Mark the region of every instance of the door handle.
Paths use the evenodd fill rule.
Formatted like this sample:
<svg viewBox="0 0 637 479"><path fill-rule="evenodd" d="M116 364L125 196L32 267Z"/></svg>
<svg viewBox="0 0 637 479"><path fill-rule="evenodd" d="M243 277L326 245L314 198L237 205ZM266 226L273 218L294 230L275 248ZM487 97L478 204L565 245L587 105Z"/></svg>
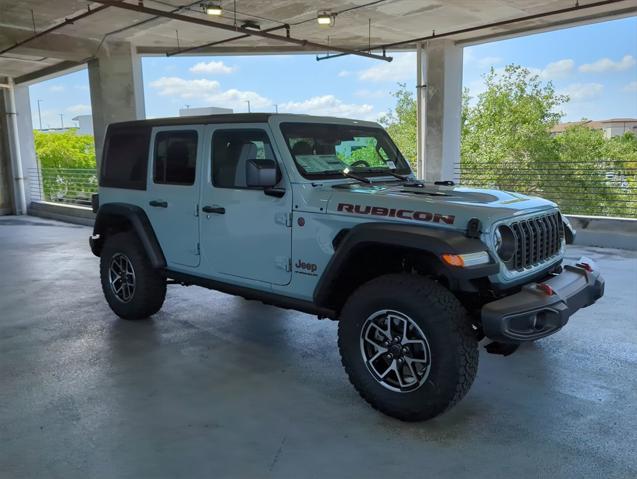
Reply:
<svg viewBox="0 0 637 479"><path fill-rule="evenodd" d="M151 200L150 202L149 200L149 205L153 207L157 207L166 208L168 207L168 203L166 201L160 200Z"/></svg>
<svg viewBox="0 0 637 479"><path fill-rule="evenodd" d="M225 208L220 206L206 206L202 207L202 211L205 213L225 214Z"/></svg>

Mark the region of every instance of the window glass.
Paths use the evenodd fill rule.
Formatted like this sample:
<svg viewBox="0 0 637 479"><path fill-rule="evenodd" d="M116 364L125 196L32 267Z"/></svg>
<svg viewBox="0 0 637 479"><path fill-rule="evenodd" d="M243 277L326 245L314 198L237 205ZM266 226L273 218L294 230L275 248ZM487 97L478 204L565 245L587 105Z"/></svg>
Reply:
<svg viewBox="0 0 637 479"><path fill-rule="evenodd" d="M149 127L128 127L124 129L109 129L107 137L101 171L100 185L106 187L138 189L145 189L148 157L148 150L150 131Z"/></svg>
<svg viewBox="0 0 637 479"><path fill-rule="evenodd" d="M323 124L315 123L283 123L281 128L291 153L301 173L308 178L325 177L339 177L345 168L365 176L383 175L389 170L396 173L409 174L410 168L385 131L381 128L363 127L352 125Z"/></svg>
<svg viewBox="0 0 637 479"><path fill-rule="evenodd" d="M192 185L195 179L197 148L197 133L193 131L164 131L157 134L155 138L154 165L154 182L162 184Z"/></svg>
<svg viewBox="0 0 637 479"><path fill-rule="evenodd" d="M275 160L268 136L263 130L221 130L214 133L212 141L212 179L214 186L226 188L246 188L246 165L249 160Z"/></svg>

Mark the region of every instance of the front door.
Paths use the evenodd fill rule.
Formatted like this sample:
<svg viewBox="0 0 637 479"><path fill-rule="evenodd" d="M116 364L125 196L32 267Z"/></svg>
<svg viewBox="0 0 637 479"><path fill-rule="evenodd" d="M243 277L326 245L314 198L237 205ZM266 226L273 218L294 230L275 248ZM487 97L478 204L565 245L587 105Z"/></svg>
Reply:
<svg viewBox="0 0 637 479"><path fill-rule="evenodd" d="M264 189L248 187L246 181L246 165L249 160L275 160L281 168L266 125L243 125L239 128L231 126L216 125L211 127L210 154L208 177L202 182L200 223L202 256L202 270L214 272L215 276L230 276L273 284L284 285L290 282L291 229L290 218L292 207L291 189L284 174L278 186L287 190L282 197L268 195Z"/></svg>
<svg viewBox="0 0 637 479"><path fill-rule="evenodd" d="M199 263L199 248L198 243L199 225L197 214L197 201L199 196L198 163L204 128L200 126L181 126L155 128L151 139L148 202L145 207L169 266L174 265L196 267Z"/></svg>

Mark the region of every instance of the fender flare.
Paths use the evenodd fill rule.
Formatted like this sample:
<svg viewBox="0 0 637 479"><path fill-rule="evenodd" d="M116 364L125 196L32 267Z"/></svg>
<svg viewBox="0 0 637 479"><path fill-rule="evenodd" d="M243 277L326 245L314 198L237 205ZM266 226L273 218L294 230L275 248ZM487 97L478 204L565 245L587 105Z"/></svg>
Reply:
<svg viewBox="0 0 637 479"><path fill-rule="evenodd" d="M451 267L439 262L449 277L460 280L467 280L485 277L499 272L499 266L484 244L479 239L469 238L463 233L441 228L428 228L419 225L371 222L357 225L343 235L336 235L342 238L335 247L335 251L317 285L314 292L314 302L320 306L328 305L333 286L347 264L348 259L357 248L373 245L385 245L393 247L402 247L430 254L438 258L443 254L462 254L487 251L491 260L488 264L464 268Z"/></svg>
<svg viewBox="0 0 637 479"><path fill-rule="evenodd" d="M100 206L97 213L92 237L90 241L92 251L96 256L100 256L105 233L112 225L118 226L117 222L123 219L131 225L132 229L137 235L144 250L153 267L159 269L166 267L166 260L158 241L152 226L144 210L138 206L124 203L107 203Z"/></svg>

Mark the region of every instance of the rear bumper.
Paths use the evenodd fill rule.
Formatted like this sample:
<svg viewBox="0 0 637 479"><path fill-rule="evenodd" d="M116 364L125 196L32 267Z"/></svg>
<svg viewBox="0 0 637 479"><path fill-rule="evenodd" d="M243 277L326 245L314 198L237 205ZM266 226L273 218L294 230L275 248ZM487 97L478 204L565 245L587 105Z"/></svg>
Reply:
<svg viewBox="0 0 637 479"><path fill-rule="evenodd" d="M594 263L586 258L581 258L576 264L565 264L562 272L541 283L531 283L524 286L520 292L487 304L482 308L481 317L483 329L485 336L495 341L504 342L514 342L533 341L551 335L563 327L575 312L596 302L604 293L604 281Z"/></svg>

